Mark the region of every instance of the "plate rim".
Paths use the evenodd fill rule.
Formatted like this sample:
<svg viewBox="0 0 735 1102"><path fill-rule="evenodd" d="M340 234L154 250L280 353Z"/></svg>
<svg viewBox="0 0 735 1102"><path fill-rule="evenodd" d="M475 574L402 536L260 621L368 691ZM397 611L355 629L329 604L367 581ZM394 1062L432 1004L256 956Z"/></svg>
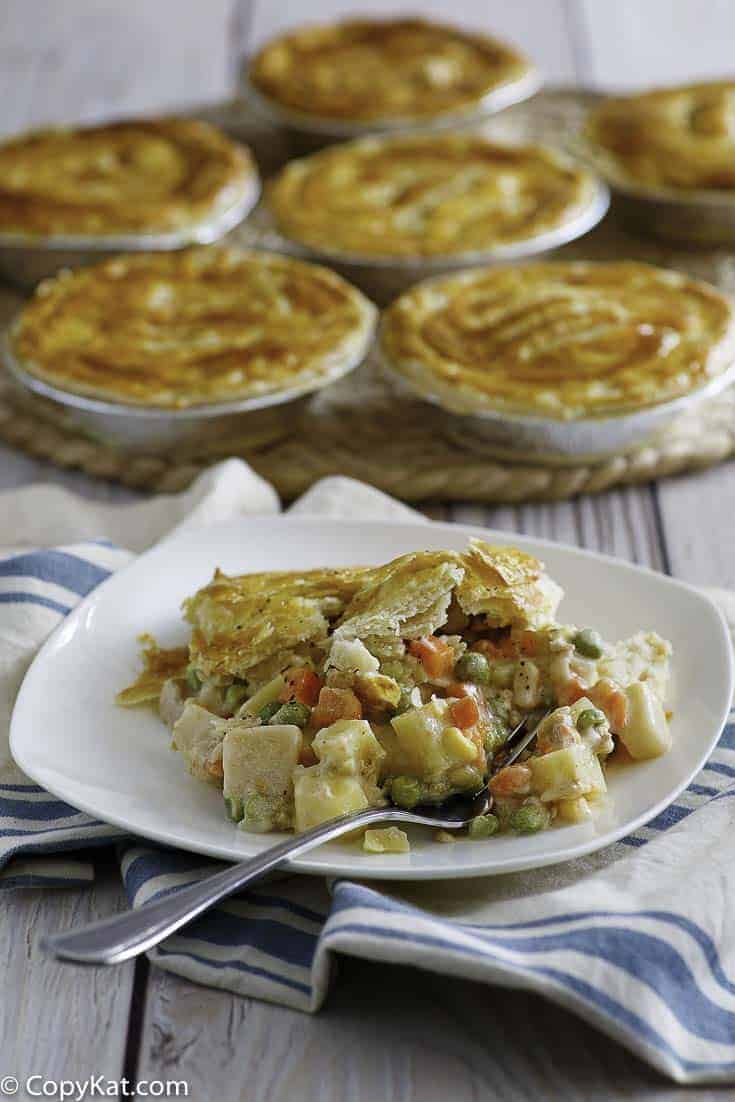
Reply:
<svg viewBox="0 0 735 1102"><path fill-rule="evenodd" d="M633 573L654 575L658 584L683 592L702 603L714 617L721 635L725 677L723 702L711 736L694 765L666 796L633 819L592 838L560 848L551 853L529 857L513 856L494 862L491 868L477 860L472 865L413 869L398 859L391 868L368 864L370 857L357 869L354 857L346 854L344 860L330 861L330 868L310 860L308 855L283 864L289 872L361 880L390 880L405 881L471 879L532 870L571 861L611 845L642 827L672 803L703 768L716 746L729 717L735 685L735 658L729 630L722 611L706 591L645 565L634 564L610 554L544 538L468 524L417 519L392 518L346 519L318 515L246 514L204 525L175 529L112 574L74 606L42 644L25 673L13 706L9 731L10 754L21 770L50 794L89 815L145 841L230 862L249 860L250 854L233 855L233 847L181 839L161 829L141 829L121 815L101 815L98 807L75 795L72 801L53 780L50 785L42 767L25 765L19 730L21 709L26 707L25 697L30 694L30 683L57 644L58 635L74 626L98 600L101 592L147 559L172 550L178 543L205 532L214 538L219 530L237 529L261 520L279 526L303 526L324 528L325 524L354 530L396 528L414 530L418 535L427 528L512 543L554 549L575 557L592 558Z"/></svg>

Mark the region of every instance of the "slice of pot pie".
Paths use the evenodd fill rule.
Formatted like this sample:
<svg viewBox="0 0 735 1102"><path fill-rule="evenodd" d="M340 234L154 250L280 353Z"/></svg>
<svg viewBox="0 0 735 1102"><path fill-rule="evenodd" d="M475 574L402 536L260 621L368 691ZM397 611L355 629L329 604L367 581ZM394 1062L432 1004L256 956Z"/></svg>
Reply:
<svg viewBox="0 0 735 1102"><path fill-rule="evenodd" d="M125 120L94 126L53 128L25 133L0 142L0 232L28 236L92 236L164 234L188 230L241 206L243 215L256 201L259 190L258 173L249 151L209 124L191 119L162 118L147 120Z"/></svg>
<svg viewBox="0 0 735 1102"><path fill-rule="evenodd" d="M497 831L533 832L557 822L577 822L589 816L606 791L604 764L619 742L634 760L654 757L668 749L670 736L665 706L671 646L653 632L641 632L619 643L607 644L595 630L559 623L555 617L562 592L537 559L521 550L473 540L466 551L414 551L382 566L229 577L217 571L211 582L183 604L192 631L189 648L166 651L145 639L143 671L137 681L118 695L120 704L130 706L157 699L161 716L172 729L172 744L194 777L222 788L227 816L247 831L302 830L350 811L393 804L406 808L480 790L491 770L492 813L472 824L471 837L486 837ZM513 765L502 766L503 743L523 719L536 723L543 716L535 741ZM405 851L404 839L390 838L382 851Z"/></svg>
<svg viewBox="0 0 735 1102"><path fill-rule="evenodd" d="M598 156L602 169L617 182L645 188L681 191L713 190L731 192L735 189L735 129L732 122L735 109L735 81L716 81L656 89L637 94L607 98L589 114L583 137Z"/></svg>
<svg viewBox="0 0 735 1102"><path fill-rule="evenodd" d="M476 134L454 134L367 139L338 145L288 164L267 189L268 203L281 234L317 251L356 257L397 258L455 256L480 253L567 227L599 201L599 186L592 175L555 152L539 146L512 146L495 143Z"/></svg>
<svg viewBox="0 0 735 1102"><path fill-rule="evenodd" d="M524 84L531 94L535 83L533 66L516 51L488 36L417 18L400 18L380 20L352 19L326 25L313 25L282 34L263 46L248 67L248 80L265 99L279 108L303 117L363 124L394 124L463 114L482 105L486 96Z"/></svg>
<svg viewBox="0 0 735 1102"><path fill-rule="evenodd" d="M597 418L640 409L692 393L731 366L735 355L735 315L731 301L711 285L679 273L632 261L602 262L550 262L472 270L420 283L398 298L385 313L381 329L381 353L387 369L409 382L419 393L439 399L450 411L480 414L484 408L559 419Z"/></svg>
<svg viewBox="0 0 735 1102"><path fill-rule="evenodd" d="M32 375L66 391L116 402L176 409L311 389L354 368L364 357L372 336L376 309L360 292L331 270L277 254L212 247L173 252L129 255L43 280L10 329L10 351L20 366Z"/></svg>

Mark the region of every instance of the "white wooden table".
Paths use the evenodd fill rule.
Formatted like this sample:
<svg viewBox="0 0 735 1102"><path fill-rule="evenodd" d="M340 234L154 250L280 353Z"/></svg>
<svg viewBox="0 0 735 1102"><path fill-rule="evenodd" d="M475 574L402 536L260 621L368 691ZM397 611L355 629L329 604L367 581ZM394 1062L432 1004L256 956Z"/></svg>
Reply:
<svg viewBox="0 0 735 1102"><path fill-rule="evenodd" d="M104 971L51 965L36 948L38 934L111 913L126 905L113 857L100 856L96 884L89 892L22 891L4 894L0 911L0 1074L80 1079L95 1074L114 1079L185 1079L192 1099L258 1102L438 1102L445 1099L669 1099L683 1094L584 1023L534 997L343 958L340 979L324 1011L313 1017L192 985L139 962ZM390 12L391 0L338 3L334 0L239 3L235 0L2 0L0 7L0 134L38 123L168 107L223 98L232 88L238 53L283 26L348 10ZM732 72L733 0L618 0L615 4L586 0L400 0L399 10L422 10L495 30L520 44L538 61L550 81L616 87ZM735 585L735 471L731 463L706 473L562 504L490 508L435 505L429 515L535 534L603 550L701 584ZM101 500L125 501L133 494L0 448L0 490L45 479ZM696 1090L697 1100L725 1096L725 1091Z"/></svg>

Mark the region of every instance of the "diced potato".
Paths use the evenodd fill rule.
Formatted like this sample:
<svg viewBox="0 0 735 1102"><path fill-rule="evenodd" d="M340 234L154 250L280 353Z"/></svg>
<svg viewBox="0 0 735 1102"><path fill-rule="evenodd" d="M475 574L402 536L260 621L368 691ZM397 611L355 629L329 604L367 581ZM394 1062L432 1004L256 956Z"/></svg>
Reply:
<svg viewBox="0 0 735 1102"><path fill-rule="evenodd" d="M190 772L199 779L219 784L222 776L221 767L221 749L224 736L224 725L219 718L192 700L187 700L182 714L173 727L171 745L172 749L179 751L184 758Z"/></svg>
<svg viewBox="0 0 735 1102"><path fill-rule="evenodd" d="M370 652L360 640L336 639L332 645L325 669L335 668L343 672L365 674L378 673L380 666L379 661Z"/></svg>
<svg viewBox="0 0 735 1102"><path fill-rule="evenodd" d="M666 752L671 746L671 734L661 701L647 682L636 681L626 689L628 705L626 722L619 732L619 737L632 757L638 760L656 757Z"/></svg>
<svg viewBox="0 0 735 1102"><path fill-rule="evenodd" d="M565 822L572 823L578 823L583 822L591 818L592 812L589 803L585 797L560 799L557 804L557 811L559 819Z"/></svg>
<svg viewBox="0 0 735 1102"><path fill-rule="evenodd" d="M533 791L537 793L543 801L551 801L607 791L606 785L600 764L596 756L584 744L576 744L536 757L530 758L527 763L531 770Z"/></svg>
<svg viewBox="0 0 735 1102"><path fill-rule="evenodd" d="M281 694L285 688L285 679L279 674L260 688L256 693L243 703L239 711L239 715L257 715L265 705L272 703L280 699Z"/></svg>
<svg viewBox="0 0 735 1102"><path fill-rule="evenodd" d="M172 728L183 713L185 701L181 680L171 678L166 680L161 690L159 698L159 713L164 723Z"/></svg>
<svg viewBox="0 0 735 1102"><path fill-rule="evenodd" d="M536 707L540 701L541 678L539 669L535 663L527 659L521 659L518 664L513 678L513 698L517 707L524 709L530 709Z"/></svg>
<svg viewBox="0 0 735 1102"><path fill-rule="evenodd" d="M324 769L343 776L357 776L370 785L376 785L379 768L385 753L375 736L368 721L364 720L339 720L327 727L322 729L313 740L312 748Z"/></svg>
<svg viewBox="0 0 735 1102"><path fill-rule="evenodd" d="M293 824L293 771L298 762L302 741L302 731L294 725L272 725L256 727L234 723L228 724L223 746L224 794L226 800L236 798L242 802L244 829L260 831L278 829L289 829Z"/></svg>
<svg viewBox="0 0 735 1102"><path fill-rule="evenodd" d="M392 826L387 828L369 829L365 831L363 842L363 849L369 853L405 853L410 851L410 844L407 834L398 827Z"/></svg>
<svg viewBox="0 0 735 1102"><path fill-rule="evenodd" d="M445 727L451 725L448 720L448 705L446 701L435 699L422 707L411 709L393 718L391 722L407 764L409 773L421 777L426 777L440 774L447 766L447 756L442 745L442 739Z"/></svg>
<svg viewBox="0 0 735 1102"><path fill-rule="evenodd" d="M484 751L481 745L451 722L451 708L446 700L434 699L420 708L411 709L392 719L391 723L396 734L404 767L402 771L410 775L433 782L445 777L456 766L473 766L482 771L485 767Z"/></svg>
<svg viewBox="0 0 735 1102"><path fill-rule="evenodd" d="M298 766L294 771L293 775L295 810L295 829L299 832L307 830L321 823L351 812L366 809L370 804L361 783L357 777L344 776L325 771L321 765L307 767Z"/></svg>

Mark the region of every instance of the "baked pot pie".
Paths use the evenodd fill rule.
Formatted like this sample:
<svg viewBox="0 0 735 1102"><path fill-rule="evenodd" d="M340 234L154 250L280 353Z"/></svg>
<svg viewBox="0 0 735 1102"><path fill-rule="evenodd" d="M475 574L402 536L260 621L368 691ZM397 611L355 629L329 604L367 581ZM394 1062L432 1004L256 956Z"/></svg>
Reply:
<svg viewBox="0 0 735 1102"><path fill-rule="evenodd" d="M126 120L103 125L49 129L22 134L0 143L0 265L10 277L25 284L68 265L83 263L117 251L178 248L193 243L208 243L221 237L254 207L260 190L258 174L250 152L207 123L187 119L165 118L149 120Z"/></svg>
<svg viewBox="0 0 735 1102"><path fill-rule="evenodd" d="M582 150L620 193L623 212L636 217L640 226L674 239L713 242L735 241L735 81L719 81L655 89L637 94L605 99L590 112L582 136Z"/></svg>
<svg viewBox="0 0 735 1102"><path fill-rule="evenodd" d="M498 832L531 833L553 825L589 819L606 799L605 765L617 744L636 762L666 753L672 741L665 704L672 647L653 631L640 631L627 640L608 644L593 628L567 624L556 617L562 591L532 554L472 539L466 551L414 551L381 566L228 576L217 570L210 583L183 603L190 645L164 651L144 636L144 668L136 682L118 695L121 706L155 703L171 733L172 766L222 790L225 814L246 831L303 830L350 811L394 805L408 809L480 790L491 771L492 813L471 822L470 837L487 838ZM537 730L535 740L515 763L502 766L505 743L522 720ZM369 852L406 851L407 836L394 829L367 832L363 845Z"/></svg>
<svg viewBox="0 0 735 1102"><path fill-rule="evenodd" d="M730 301L711 286L680 273L630 261L606 263L552 262L467 271L420 284L398 299L385 314L381 330L381 355L388 372L413 390L453 412L469 416L476 427L503 430L509 443L515 438L529 451L546 449L551 437L562 451L578 452L580 441L588 441L590 453L625 441L627 429L650 431L650 416L666 413L725 386L731 378L735 350L735 316Z"/></svg>
<svg viewBox="0 0 735 1102"><path fill-rule="evenodd" d="M592 212L599 219L599 185L591 174L552 151L539 146L512 146L497 144L474 134L372 138L338 145L288 164L268 187L267 199L280 233L317 253L357 260L461 259L517 246L542 248L547 234L563 240L579 235L580 218L587 223Z"/></svg>
<svg viewBox="0 0 735 1102"><path fill-rule="evenodd" d="M483 116L533 94L539 83L535 69L519 52L488 36L415 17L380 20L352 19L325 25L306 26L276 37L255 55L247 67L246 82L257 103L276 121L328 137L347 137L382 129L435 126Z"/></svg>
<svg viewBox="0 0 735 1102"><path fill-rule="evenodd" d="M114 403L173 411L250 401L265 403L317 388L358 365L371 339L375 309L359 292L330 270L278 254L210 247L177 252L127 255L73 272L67 270L40 285L10 329L10 354L28 376L67 394Z"/></svg>

